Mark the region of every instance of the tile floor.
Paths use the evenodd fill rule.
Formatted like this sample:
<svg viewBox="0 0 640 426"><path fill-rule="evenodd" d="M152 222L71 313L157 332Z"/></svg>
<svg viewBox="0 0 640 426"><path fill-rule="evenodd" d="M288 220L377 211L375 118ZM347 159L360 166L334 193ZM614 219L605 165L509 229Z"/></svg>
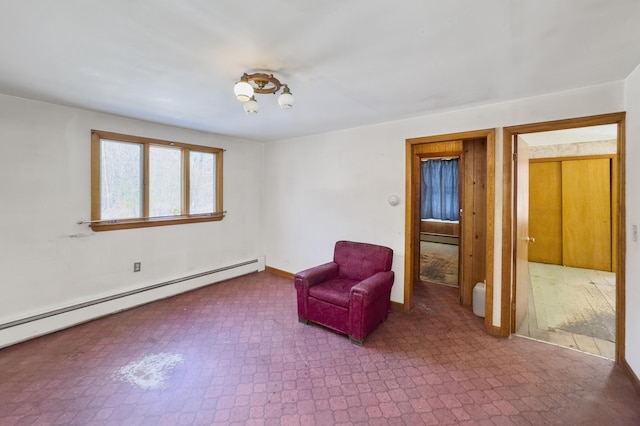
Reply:
<svg viewBox="0 0 640 426"><path fill-rule="evenodd" d="M529 295L529 305L527 316L516 333L531 338L572 348L611 359L615 359L615 273L530 262L529 267L530 282Z"/></svg>
<svg viewBox="0 0 640 426"><path fill-rule="evenodd" d="M515 336L502 340L483 333L483 321L457 303L457 289L439 285L416 285L413 311L395 312L358 348L346 338L318 326L297 323L295 291L291 280L263 271L93 321L76 327L0 350L0 425L328 425L640 425L640 398L623 372L609 360ZM130 378L157 384L147 388L135 380L124 380L126 369ZM145 372L140 366L145 359L150 369Z"/></svg>

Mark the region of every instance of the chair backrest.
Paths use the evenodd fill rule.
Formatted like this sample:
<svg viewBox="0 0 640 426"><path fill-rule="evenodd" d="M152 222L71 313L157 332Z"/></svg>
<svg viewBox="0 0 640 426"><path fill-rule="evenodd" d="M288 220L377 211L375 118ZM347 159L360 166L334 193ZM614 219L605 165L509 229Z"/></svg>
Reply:
<svg viewBox="0 0 640 426"><path fill-rule="evenodd" d="M339 265L339 275L346 278L360 281L373 275L378 272L390 271L393 259L393 249L386 247L372 244L348 241L339 241L335 243L334 258L334 262Z"/></svg>

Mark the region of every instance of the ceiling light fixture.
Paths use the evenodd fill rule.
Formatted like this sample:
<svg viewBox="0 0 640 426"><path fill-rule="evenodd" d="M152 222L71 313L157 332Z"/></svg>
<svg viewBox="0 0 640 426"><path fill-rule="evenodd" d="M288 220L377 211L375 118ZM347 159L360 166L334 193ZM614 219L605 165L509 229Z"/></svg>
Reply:
<svg viewBox="0 0 640 426"><path fill-rule="evenodd" d="M256 114L259 109L258 104L255 98L254 94L276 94L282 87L282 91L278 98L278 103L281 108L292 108L295 101L287 84L283 84L271 74L259 73L250 74L244 73L239 81L234 85L234 93L237 99L243 103L244 110L249 114Z"/></svg>
<svg viewBox="0 0 640 426"><path fill-rule="evenodd" d="M246 113L249 114L255 114L259 111L259 106L255 98L256 97L252 95L247 101L243 103L243 107Z"/></svg>

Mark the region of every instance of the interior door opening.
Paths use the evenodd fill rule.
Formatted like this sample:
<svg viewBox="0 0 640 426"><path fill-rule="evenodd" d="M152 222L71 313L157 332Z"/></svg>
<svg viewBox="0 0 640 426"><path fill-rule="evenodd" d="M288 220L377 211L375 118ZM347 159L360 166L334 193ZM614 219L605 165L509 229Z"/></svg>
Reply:
<svg viewBox="0 0 640 426"><path fill-rule="evenodd" d="M495 191L495 130L491 129L445 135L432 136L407 140L407 187L405 257L405 277L404 306L405 310L411 310L414 285L419 285L424 282L420 277L420 244L427 243L443 244L443 241L429 241L443 236L427 235L421 231L422 223L420 215L421 184L420 180L421 160L427 158L460 158L459 197L460 216L457 231L448 231L458 236L458 271L457 277L460 303L471 310L474 285L478 282L486 282L485 313L484 325L487 332L497 334L492 324L492 307L494 239L487 236L493 228L494 214L493 203ZM451 243L449 236L445 236L445 241ZM453 274L449 279L455 282ZM429 232L435 234L441 232Z"/></svg>
<svg viewBox="0 0 640 426"><path fill-rule="evenodd" d="M420 165L420 201L419 205L420 215L420 240L419 261L420 265L419 280L423 283L433 283L459 288L459 272L460 196L460 183L462 174L460 166L460 157L435 157L429 156L421 158Z"/></svg>
<svg viewBox="0 0 640 426"><path fill-rule="evenodd" d="M625 213L619 206L624 205L625 145L624 131L625 113L613 113L603 115L508 127L503 130L505 146L503 175L507 184L503 199L503 226L512 232L505 233L502 275L503 280L501 309L503 317L509 320L501 326L501 335L532 333L534 327L544 334L554 334L556 338L553 343L572 347L590 353L596 353L587 347L597 348L599 354L620 363L624 360L624 319ZM546 143L546 154L539 157L535 152L530 163L532 187L521 193L515 182L519 173L517 158L512 156L516 150L516 141L522 137L535 146L534 138L547 136L545 132L570 129L593 133L606 124L616 130L612 138L603 138L595 144L602 150L603 139L612 139L605 143L614 148L611 152L595 151L575 141ZM587 304L608 304L611 310L598 319L601 334L607 331L610 347L604 348L585 332L590 314L584 312L567 314L555 309L553 305L580 306L575 295L569 295L567 281L576 282L581 280L597 298ZM518 216L516 200L526 198L531 203L531 215L540 215L540 209L554 209L564 213L543 223L541 232L534 216L532 227L523 234L520 229L523 225ZM523 267L518 263L518 246L522 238L527 239L527 250L531 251L532 259L526 258L527 277L531 277L531 285L520 279ZM525 320L518 325L518 293L527 292L533 293L526 309L534 309L533 315L525 315ZM554 189L548 182L552 178L553 168L565 172L566 183ZM556 290L567 294L546 295L537 280L547 278ZM573 277L568 272L586 272L603 276L607 284L602 284L592 277L584 279ZM597 260L604 260L605 266L592 264L591 252L600 250L599 246L604 246L610 256L596 255ZM602 228L607 231L605 236L593 230L595 237L587 235L603 217L611 221ZM600 218L593 219L589 210L600 204L597 199L603 199L609 211L596 211ZM577 235L592 238L596 241L580 242L570 241ZM542 172L535 170L539 163L549 163L553 161L571 162L565 166L561 164L541 164ZM536 184L542 184L544 194L537 193ZM560 200L558 206L552 207L554 197ZM539 196L548 199L540 206ZM599 183L604 192L593 188ZM558 338L558 334L564 334L564 343ZM602 177L610 181L602 185ZM590 189L581 193L582 186ZM554 216L546 212L547 219ZM580 253L586 247L587 253ZM570 303L562 302L568 298Z"/></svg>
<svg viewBox="0 0 640 426"><path fill-rule="evenodd" d="M617 226L615 211L617 206L616 189L617 146L617 125L606 125L517 135L529 145L528 230L528 246L527 279L518 279L516 292L528 295L523 307L516 303L516 334L605 357L615 360L616 324L616 287L615 260L617 256L615 238ZM525 319L518 324L519 316Z"/></svg>

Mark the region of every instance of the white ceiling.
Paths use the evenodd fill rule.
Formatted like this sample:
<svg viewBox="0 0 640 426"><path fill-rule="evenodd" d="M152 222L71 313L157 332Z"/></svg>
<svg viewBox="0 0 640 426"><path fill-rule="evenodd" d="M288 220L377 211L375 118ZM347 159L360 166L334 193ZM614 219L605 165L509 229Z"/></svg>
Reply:
<svg viewBox="0 0 640 426"><path fill-rule="evenodd" d="M264 141L293 137L429 114L437 112L622 80L640 63L640 0L574 0L552 1L526 0L334 0L312 1L278 0L107 0L0 0L0 93L78 107L179 126ZM257 95L261 110L257 115L246 115L231 91L233 84L244 72L271 71L290 87L297 101L293 110L279 110L275 95Z"/></svg>

